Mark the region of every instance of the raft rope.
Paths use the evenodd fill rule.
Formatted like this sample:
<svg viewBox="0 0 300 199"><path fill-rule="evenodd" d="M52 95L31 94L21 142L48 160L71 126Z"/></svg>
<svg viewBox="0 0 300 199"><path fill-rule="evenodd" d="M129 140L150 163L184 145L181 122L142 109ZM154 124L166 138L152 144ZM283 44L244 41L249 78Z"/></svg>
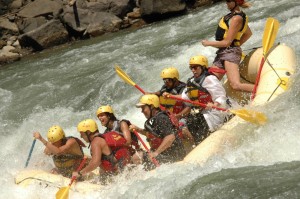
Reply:
<svg viewBox="0 0 300 199"><path fill-rule="evenodd" d="M46 183L47 187L48 186L50 185L58 188L62 188L61 187L56 185L52 182L42 179L33 177L28 177L26 178L25 178L22 180L18 182L14 182L17 184L19 184L25 181L26 180L35 180Z"/></svg>
<svg viewBox="0 0 300 199"><path fill-rule="evenodd" d="M282 79L276 71L268 59L267 57L266 61L271 68L275 73L279 79L280 81L280 83L278 85L271 94L267 101L268 102L277 90L282 84L284 84L285 81L283 80Z"/></svg>

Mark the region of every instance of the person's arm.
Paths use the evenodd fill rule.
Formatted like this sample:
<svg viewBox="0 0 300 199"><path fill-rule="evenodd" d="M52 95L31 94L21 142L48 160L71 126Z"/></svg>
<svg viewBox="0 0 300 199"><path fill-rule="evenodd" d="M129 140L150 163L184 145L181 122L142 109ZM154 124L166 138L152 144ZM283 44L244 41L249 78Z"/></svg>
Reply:
<svg viewBox="0 0 300 199"><path fill-rule="evenodd" d="M121 132L122 132L125 139L126 139L126 143L125 144L126 146L130 146L131 144L131 140L132 142L131 137L131 133L129 129L129 127L127 123L128 122L122 121L121 120L120 129L121 127Z"/></svg>
<svg viewBox="0 0 300 199"><path fill-rule="evenodd" d="M133 124L131 124L129 128L131 130L135 130L139 133L145 136L147 136L147 131L146 130L139 127Z"/></svg>
<svg viewBox="0 0 300 199"><path fill-rule="evenodd" d="M190 113L191 109L191 107L190 106L186 106L182 111L174 115L179 119L184 118L186 116Z"/></svg>
<svg viewBox="0 0 300 199"><path fill-rule="evenodd" d="M229 29L227 35L223 40L219 41L213 41L203 40L202 43L203 46L210 46L218 48L224 48L229 47L235 38L237 34L241 28L243 23L243 18L240 16L235 16L231 18L230 23Z"/></svg>
<svg viewBox="0 0 300 199"><path fill-rule="evenodd" d="M175 139L175 135L174 134L170 134L168 135L165 137L164 137L162 142L158 148L152 153L152 156L155 157L167 149L171 146Z"/></svg>
<svg viewBox="0 0 300 199"><path fill-rule="evenodd" d="M249 26L247 26L247 30L245 32L242 36L240 40L240 45L242 45L244 43L252 36L252 32Z"/></svg>
<svg viewBox="0 0 300 199"><path fill-rule="evenodd" d="M69 139L66 144L60 147L57 147L55 146L51 143L47 141L41 136L39 132L34 132L34 137L39 140L45 145L46 149L43 151L47 154L52 154L57 155L66 153L76 142L76 140L74 139Z"/></svg>
<svg viewBox="0 0 300 199"><path fill-rule="evenodd" d="M70 151L71 148L77 143L75 139L74 138L72 139L68 139L65 145L61 146L62 147L57 147L52 144L53 143L47 142L49 143L45 145L46 147L52 154L57 155L64 154Z"/></svg>
<svg viewBox="0 0 300 199"><path fill-rule="evenodd" d="M99 166L101 162L102 152L102 148L103 144L100 142L102 142L101 138L97 138L97 137L93 139L97 139L91 144L92 157L91 160L90 160L88 165L83 169L80 172L81 175L85 175L94 170ZM77 172L73 172L77 175L79 174Z"/></svg>
<svg viewBox="0 0 300 199"><path fill-rule="evenodd" d="M212 98L213 104L208 104L208 108L211 108L211 105L221 107L219 106L224 106L226 105L227 95L226 97L226 92L222 84L217 78L217 77L211 75L211 76L206 77L202 84L205 89L209 92Z"/></svg>

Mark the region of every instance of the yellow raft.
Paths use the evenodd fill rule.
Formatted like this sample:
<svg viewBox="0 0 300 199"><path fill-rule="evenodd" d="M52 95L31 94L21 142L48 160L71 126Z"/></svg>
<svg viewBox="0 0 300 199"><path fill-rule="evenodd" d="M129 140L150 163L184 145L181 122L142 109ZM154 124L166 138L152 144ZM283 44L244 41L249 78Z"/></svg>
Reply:
<svg viewBox="0 0 300 199"><path fill-rule="evenodd" d="M293 49L283 44L280 44L270 49L263 66L256 96L253 102L251 108L255 109L260 107L264 104L274 99L279 95L286 91L288 87L291 83L290 79L291 75L295 73L296 65L296 56ZM247 122L238 117L235 117L225 124L218 130L213 133L188 154L183 161L185 163L190 163L203 164L216 155L220 155L227 148L234 147L241 134L238 133L234 133L233 129L237 127L241 123ZM70 179L57 175L51 174L45 171L37 170L23 170L15 178L15 184L25 187L32 184L44 184L47 186L55 186L59 188L68 185L70 181ZM260 64L262 57L263 51L261 48L253 51L246 57L241 65L241 75L245 80L254 83ZM80 182L73 184L71 190L74 191L84 193L101 189L101 185L94 184L87 182ZM250 97L241 92L232 92L227 82L225 85L226 89L229 96L237 100L241 103L245 102Z"/></svg>

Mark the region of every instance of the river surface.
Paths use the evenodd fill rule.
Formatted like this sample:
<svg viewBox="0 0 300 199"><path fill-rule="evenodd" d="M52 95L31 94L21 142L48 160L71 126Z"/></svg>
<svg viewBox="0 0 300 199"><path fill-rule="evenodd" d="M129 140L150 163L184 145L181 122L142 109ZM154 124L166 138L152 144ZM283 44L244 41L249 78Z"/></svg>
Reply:
<svg viewBox="0 0 300 199"><path fill-rule="evenodd" d="M54 198L58 189L54 187L41 187L37 185L21 188L14 184L14 176L23 169L33 140L32 133L38 130L45 138L48 128L56 124L63 127L67 135L79 136L75 126L82 120L88 118L97 119L95 113L99 106L108 104L112 105L118 118L125 118L142 127L145 120L144 116L134 105L142 94L137 89L124 83L113 70L116 64L126 71L138 85L148 91L157 91L163 83L160 78L160 71L167 66L174 66L178 68L181 80L186 81L191 74L188 67L188 61L191 56L201 54L208 56L210 64L214 58L215 48L204 47L199 43L203 39L214 39L214 34L219 18L227 13L226 3L223 2L183 16L152 24L136 31L123 31L43 52L6 66L0 69L0 169L0 188L0 198ZM241 125L239 131L249 133L239 146L213 158L204 165L163 165L153 173L147 173L138 168L130 173L126 173L117 177L116 182L99 191L83 194L70 192L71 198L219 198L300 198L300 74L296 71L291 88L268 105L264 110L270 120L266 126ZM262 45L261 39L267 17L274 17L281 23L276 42L284 43L294 49L298 58L300 57L300 0L252 0L253 7L245 11L249 16L253 37L242 47L245 52ZM52 168L52 160L43 154L43 145L37 141L28 168L48 170ZM299 71L299 63L296 70Z"/></svg>

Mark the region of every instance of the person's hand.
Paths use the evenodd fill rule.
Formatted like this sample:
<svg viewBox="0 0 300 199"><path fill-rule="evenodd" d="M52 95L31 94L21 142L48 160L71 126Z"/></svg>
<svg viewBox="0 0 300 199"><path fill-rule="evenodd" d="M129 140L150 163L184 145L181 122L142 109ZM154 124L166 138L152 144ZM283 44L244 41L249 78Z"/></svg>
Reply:
<svg viewBox="0 0 300 199"><path fill-rule="evenodd" d="M165 92L161 95L165 98L169 98L167 97L171 96L171 94L167 92Z"/></svg>
<svg viewBox="0 0 300 199"><path fill-rule="evenodd" d="M152 152L148 153L148 155L150 159L154 158L158 156L158 153L156 152Z"/></svg>
<svg viewBox="0 0 300 199"><path fill-rule="evenodd" d="M207 40L202 40L201 42L204 47L205 45L205 47L209 45L209 41Z"/></svg>
<svg viewBox="0 0 300 199"><path fill-rule="evenodd" d="M42 137L39 132L34 132L33 135L34 138L40 140Z"/></svg>
<svg viewBox="0 0 300 199"><path fill-rule="evenodd" d="M140 128L133 124L132 123L129 127L130 132L131 131L135 130L139 131Z"/></svg>
<svg viewBox="0 0 300 199"><path fill-rule="evenodd" d="M75 177L76 179L80 177L79 173L76 171L75 170L72 174L72 178Z"/></svg>
<svg viewBox="0 0 300 199"><path fill-rule="evenodd" d="M206 108L204 109L208 110L211 110L214 105L214 104L209 102L209 103L206 104Z"/></svg>

